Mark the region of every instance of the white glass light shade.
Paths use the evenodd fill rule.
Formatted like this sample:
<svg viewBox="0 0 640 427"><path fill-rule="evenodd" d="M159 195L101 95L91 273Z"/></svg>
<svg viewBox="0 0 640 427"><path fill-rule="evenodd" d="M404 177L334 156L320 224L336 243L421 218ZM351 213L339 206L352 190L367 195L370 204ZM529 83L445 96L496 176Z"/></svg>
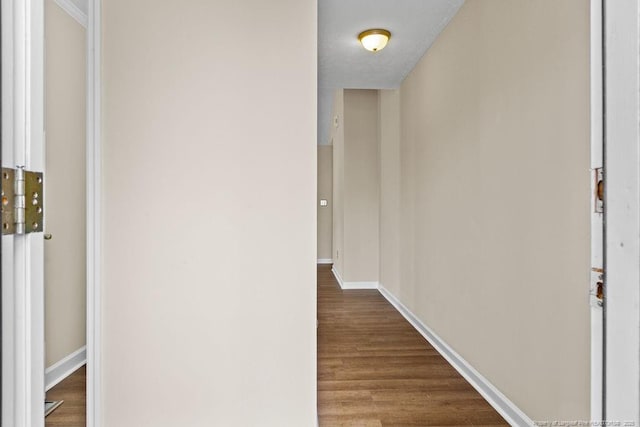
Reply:
<svg viewBox="0 0 640 427"><path fill-rule="evenodd" d="M374 52L381 50L386 46L390 37L390 32L386 30L380 29L370 29L372 30L367 30L361 33L358 38L365 49Z"/></svg>

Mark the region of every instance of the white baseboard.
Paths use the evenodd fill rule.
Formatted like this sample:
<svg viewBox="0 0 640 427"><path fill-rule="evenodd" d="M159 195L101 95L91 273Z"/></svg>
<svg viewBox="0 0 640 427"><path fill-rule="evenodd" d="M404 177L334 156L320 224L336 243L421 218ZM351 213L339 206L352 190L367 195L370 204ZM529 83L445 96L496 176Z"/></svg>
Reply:
<svg viewBox="0 0 640 427"><path fill-rule="evenodd" d="M510 425L515 426L534 426L534 422L512 402L458 354L452 348L421 321L392 294L381 285L378 288L380 292L405 318L469 383L483 396Z"/></svg>
<svg viewBox="0 0 640 427"><path fill-rule="evenodd" d="M333 260L331 259L317 259L317 264L333 264Z"/></svg>
<svg viewBox="0 0 640 427"><path fill-rule="evenodd" d="M343 285L343 281L339 273L336 269L336 267L334 263L331 270L336 280L342 289L344 289Z"/></svg>
<svg viewBox="0 0 640 427"><path fill-rule="evenodd" d="M346 290L361 289L373 289L375 290L379 288L379 286L378 282L343 282L342 287L342 289Z"/></svg>
<svg viewBox="0 0 640 427"><path fill-rule="evenodd" d="M86 346L83 347L70 354L50 367L46 368L45 373L45 388L47 391L62 381L75 371L86 363Z"/></svg>
<svg viewBox="0 0 640 427"><path fill-rule="evenodd" d="M336 269L334 264L331 270L338 283L343 290L364 289L378 289L378 282L344 282L338 271Z"/></svg>

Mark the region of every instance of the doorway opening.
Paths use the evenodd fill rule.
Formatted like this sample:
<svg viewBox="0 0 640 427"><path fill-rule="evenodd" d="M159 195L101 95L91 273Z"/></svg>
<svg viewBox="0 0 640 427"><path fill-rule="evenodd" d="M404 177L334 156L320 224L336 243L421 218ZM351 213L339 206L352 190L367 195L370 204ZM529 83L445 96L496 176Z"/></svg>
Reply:
<svg viewBox="0 0 640 427"><path fill-rule="evenodd" d="M74 2L55 0L44 0L44 16L45 144L45 190L46 218L44 234L45 354L45 425L86 426L86 383L84 366L87 360L86 341L86 258L86 176L87 24L86 9L82 10Z"/></svg>

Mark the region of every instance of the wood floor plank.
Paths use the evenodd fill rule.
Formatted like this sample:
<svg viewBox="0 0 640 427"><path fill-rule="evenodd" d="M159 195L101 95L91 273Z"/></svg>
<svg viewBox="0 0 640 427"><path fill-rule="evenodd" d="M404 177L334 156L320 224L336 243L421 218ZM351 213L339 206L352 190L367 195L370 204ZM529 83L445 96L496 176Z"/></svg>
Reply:
<svg viewBox="0 0 640 427"><path fill-rule="evenodd" d="M318 270L318 411L320 427L347 426L481 426L504 426L508 424L404 318L377 290L341 290L334 278L329 265L319 265Z"/></svg>
<svg viewBox="0 0 640 427"><path fill-rule="evenodd" d="M69 376L46 393L46 400L64 400L64 403L52 413L45 418L45 427L86 427L86 366L83 366Z"/></svg>
<svg viewBox="0 0 640 427"><path fill-rule="evenodd" d="M318 414L321 427L462 426L467 425L493 427L508 425L502 418L376 290L357 290L341 291L328 266L318 266ZM46 418L46 427L85 427L86 370L84 366L48 392L47 400L66 400L63 405Z"/></svg>

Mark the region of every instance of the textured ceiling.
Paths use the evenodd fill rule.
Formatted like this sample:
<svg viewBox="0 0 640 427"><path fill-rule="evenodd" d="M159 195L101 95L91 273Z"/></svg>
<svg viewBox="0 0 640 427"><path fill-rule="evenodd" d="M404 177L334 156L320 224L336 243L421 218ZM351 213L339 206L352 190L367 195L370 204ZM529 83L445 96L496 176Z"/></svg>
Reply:
<svg viewBox="0 0 640 427"><path fill-rule="evenodd" d="M461 6L465 0L318 0L318 144L328 144L333 94L336 89L344 88L359 89L384 89L397 88L435 40ZM359 33L370 28L385 28L393 34L385 50L375 53L369 52L362 48L357 38Z"/></svg>

